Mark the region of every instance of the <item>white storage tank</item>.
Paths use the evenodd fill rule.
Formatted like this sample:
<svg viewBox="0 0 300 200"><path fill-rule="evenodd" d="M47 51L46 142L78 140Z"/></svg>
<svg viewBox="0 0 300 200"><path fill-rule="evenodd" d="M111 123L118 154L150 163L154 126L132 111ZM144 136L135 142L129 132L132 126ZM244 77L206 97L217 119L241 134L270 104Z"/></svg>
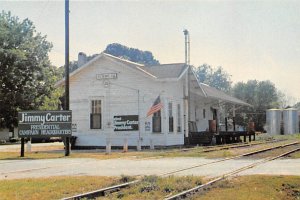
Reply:
<svg viewBox="0 0 300 200"><path fill-rule="evenodd" d="M270 109L266 111L266 125L267 133L272 134L276 134L280 135L281 131L280 132L281 127L282 117L282 110L278 109Z"/></svg>
<svg viewBox="0 0 300 200"><path fill-rule="evenodd" d="M284 130L284 134L292 134L299 133L299 120L298 111L297 109L289 108L291 109L287 109L283 110L283 120Z"/></svg>

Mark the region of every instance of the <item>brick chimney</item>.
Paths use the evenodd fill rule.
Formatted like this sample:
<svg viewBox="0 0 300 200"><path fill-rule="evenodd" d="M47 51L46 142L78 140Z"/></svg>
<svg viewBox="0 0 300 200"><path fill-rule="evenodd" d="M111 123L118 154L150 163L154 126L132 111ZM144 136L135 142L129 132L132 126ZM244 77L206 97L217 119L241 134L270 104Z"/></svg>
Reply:
<svg viewBox="0 0 300 200"><path fill-rule="evenodd" d="M81 52L79 52L78 57L78 67L80 67L86 63L87 61L87 57L85 53Z"/></svg>

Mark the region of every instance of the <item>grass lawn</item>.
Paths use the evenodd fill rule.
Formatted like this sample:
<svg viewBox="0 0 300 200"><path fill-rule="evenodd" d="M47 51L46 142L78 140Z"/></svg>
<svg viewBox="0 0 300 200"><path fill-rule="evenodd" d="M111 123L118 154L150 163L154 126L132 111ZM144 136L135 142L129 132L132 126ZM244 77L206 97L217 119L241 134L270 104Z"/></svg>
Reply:
<svg viewBox="0 0 300 200"><path fill-rule="evenodd" d="M134 187L127 188L116 193L113 193L105 197L100 197L96 199L108 199L115 200L113 199L134 200L154 200L163 199L186 190L202 184L202 178L193 176L184 176L180 177L176 176L170 176L165 178L161 178L156 176L145 176L140 183L139 183Z"/></svg>
<svg viewBox="0 0 300 200"><path fill-rule="evenodd" d="M208 189L188 198L190 200L231 200L267 200L271 199L276 200L295 200L300 199L300 176L274 176L254 175L252 176L245 176L232 178L229 180L225 180L220 182ZM129 188L118 193L111 194L110 196L104 197L100 197L97 199L114 199L121 198L125 200L148 199L163 199L169 196L175 195L181 191L189 189L201 183L201 178L192 176L184 177L176 177L172 176L167 178L153 178L141 184L134 188Z"/></svg>
<svg viewBox="0 0 300 200"><path fill-rule="evenodd" d="M224 180L205 190L190 197L189 199L194 200L202 199L207 200L262 200L266 199L283 200L295 200L300 199L300 176L277 176L255 175L249 176L239 176ZM52 199L58 199L93 190L120 183L127 179L132 179L128 177L119 178L113 177L102 177L81 176L77 177L57 177L30 179L0 180L0 194L1 200L28 199L35 200L41 199L45 200ZM140 183L136 184L135 187L130 187L105 197L100 197L96 199L121 199L128 200L145 199L149 200L156 199L163 199L183 191L194 187L204 182L201 177L189 176L172 176L164 178L160 178L156 176L145 176Z"/></svg>
<svg viewBox="0 0 300 200"><path fill-rule="evenodd" d="M248 176L236 177L229 180L225 180L218 183L214 186L202 194L191 198L194 200L234 200L270 200L295 200L300 199L300 176L277 176L257 175Z"/></svg>
<svg viewBox="0 0 300 200"><path fill-rule="evenodd" d="M53 177L49 178L27 179L3 180L0 181L0 200L20 200L24 199L37 200L59 199L70 196L80 193L89 191L97 189L118 183L120 181L119 178L111 177L97 177L84 176L80 177Z"/></svg>
<svg viewBox="0 0 300 200"><path fill-rule="evenodd" d="M288 157L287 155L287 158L298 159L300 158L300 152L298 152L300 151L296 152L292 154L291 153Z"/></svg>
<svg viewBox="0 0 300 200"><path fill-rule="evenodd" d="M187 151L183 151L176 149L172 150L150 151L148 150L139 152L135 151L132 151L124 153L122 151L118 152L112 152L111 154L107 154L103 152L71 152L70 156L66 157L64 155L64 151L33 151L29 153L25 151L25 157L21 158L19 152L0 152L0 160L30 159L42 159L65 158L84 158L103 159L101 160L108 159L120 158L129 159L142 159L172 157L192 157L215 158L220 158L229 157L265 148L281 144L288 143L288 141L274 144L266 144L260 145L244 148L237 149L221 150L210 152L203 152L203 147L198 147L191 149ZM300 158L300 152L292 153L289 158Z"/></svg>
<svg viewBox="0 0 300 200"><path fill-rule="evenodd" d="M55 177L47 178L27 179L5 180L0 180L0 199L5 200L24 199L37 200L44 199L42 200L60 199L64 197L68 197L80 193L94 190L124 182L125 179L133 179L130 177L123 177L119 178L111 177L99 177L83 176L81 177ZM108 199L116 199L120 198L125 199L160 199L165 196L191 188L201 183L201 178L189 176L183 177L176 177L172 176L167 178L159 178L156 176L147 176L142 179L142 182L131 188L123 190L120 192L111 194L103 198Z"/></svg>
<svg viewBox="0 0 300 200"><path fill-rule="evenodd" d="M283 136L280 135L276 136L264 135L262 134L257 137L258 141L254 141L253 143L259 142L276 138L277 139L289 139L278 143L271 143L253 146L252 147L236 149L220 150L212 152L203 152L204 147L200 146L198 147L192 148L186 151L176 148L177 149L158 150L152 151L148 150L144 150L140 152L134 151L130 151L123 154L121 149L117 152L113 152L109 155L103 152L91 151L71 151L71 155L65 158L84 158L107 159L119 158L134 159L161 158L162 157L194 157L217 158L221 158L233 156L248 152L265 148L281 144L284 144L300 140L300 134L289 135ZM20 158L20 151L8 152L0 152L0 160L17 159L36 159L57 158L61 158L65 157L64 154L63 146L44 147L38 146L40 147L32 147L32 152L30 153L25 152L25 158ZM300 153L298 152L291 155L290 158L300 158Z"/></svg>

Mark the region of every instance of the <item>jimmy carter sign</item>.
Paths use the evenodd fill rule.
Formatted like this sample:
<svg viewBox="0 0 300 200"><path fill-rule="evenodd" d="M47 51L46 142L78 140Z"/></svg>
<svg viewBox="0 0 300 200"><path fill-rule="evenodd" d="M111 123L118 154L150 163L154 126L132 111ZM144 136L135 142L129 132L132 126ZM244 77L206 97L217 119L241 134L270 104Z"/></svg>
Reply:
<svg viewBox="0 0 300 200"><path fill-rule="evenodd" d="M56 137L71 136L72 130L72 111L25 111L18 113L18 126L19 132L18 130L19 137Z"/></svg>
<svg viewBox="0 0 300 200"><path fill-rule="evenodd" d="M114 116L114 131L135 131L139 130L139 128L138 115L125 115L123 116Z"/></svg>

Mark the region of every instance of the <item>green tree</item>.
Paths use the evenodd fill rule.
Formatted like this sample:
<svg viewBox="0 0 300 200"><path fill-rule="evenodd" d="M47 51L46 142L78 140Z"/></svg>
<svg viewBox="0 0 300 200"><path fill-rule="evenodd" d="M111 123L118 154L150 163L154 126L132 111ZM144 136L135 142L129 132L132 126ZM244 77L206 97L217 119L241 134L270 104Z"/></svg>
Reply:
<svg viewBox="0 0 300 200"><path fill-rule="evenodd" d="M284 109L294 107L293 105L296 101L297 100L293 97L282 91L278 90L277 93L278 98L278 102L276 107Z"/></svg>
<svg viewBox="0 0 300 200"><path fill-rule="evenodd" d="M69 64L69 71L70 73L81 67L83 66L80 66L79 68L78 63L78 61L71 61ZM87 62L88 62L100 54L94 54L90 56L87 56ZM62 74L64 78L65 75L65 66L61 66L59 69L59 70Z"/></svg>
<svg viewBox="0 0 300 200"><path fill-rule="evenodd" d="M6 12L2 11L0 15L0 126L5 127L12 128L12 126L17 124L17 112L21 110L28 110L37 109L43 104L46 97L53 91L54 86L53 82L56 81L51 77L56 70L49 64L48 53L52 47L52 44L46 41L46 36L43 36L35 30L33 23L28 19L20 21L18 17L12 16L10 12Z"/></svg>
<svg viewBox="0 0 300 200"><path fill-rule="evenodd" d="M208 85L216 88L220 90L228 93L230 91L231 87L231 75L230 75L220 66L216 68L211 67L210 65L204 64L196 68L194 68L195 73L199 81Z"/></svg>
<svg viewBox="0 0 300 200"><path fill-rule="evenodd" d="M147 51L143 51L138 49L126 47L126 46L116 43L112 43L114 44L109 44L104 51L104 52L117 57L128 60L134 62L146 65L147 66L159 65L159 61L154 59L153 55L151 52ZM70 61L69 66L70 72L72 72L81 67L82 66L78 66L78 61ZM100 54L92 54L94 55L87 56L86 58L87 63L88 62ZM61 66L59 70L63 71L63 77L64 75L64 66Z"/></svg>
<svg viewBox="0 0 300 200"><path fill-rule="evenodd" d="M265 81L250 80L246 82L248 83L240 82L235 84L232 90L233 95L238 98L254 106L252 107L242 107L237 111L238 115L237 114L236 118L237 123L246 126L249 121L255 121L256 130L263 131L263 128L266 122L266 110L278 106L278 100L277 91L275 85L271 82L269 80Z"/></svg>
<svg viewBox="0 0 300 200"><path fill-rule="evenodd" d="M300 102L298 102L292 107L297 109L300 110ZM300 123L300 122L299 121L299 123Z"/></svg>
<svg viewBox="0 0 300 200"><path fill-rule="evenodd" d="M61 80L63 77L63 72L61 68L57 68L53 66L50 66L45 75L45 82L49 83L48 84L48 88L49 86L51 89L50 93L47 95L43 96L43 101L39 107L38 109L41 110L60 110L62 107L61 97L64 95L64 88L60 87L53 88L53 87L57 81Z"/></svg>
<svg viewBox="0 0 300 200"><path fill-rule="evenodd" d="M150 51L143 51L138 49L132 48L127 47L123 45L116 43L112 43L114 44L109 44L106 48L104 52L115 56L138 63L146 65L158 65L159 63L159 61L155 59L154 58L154 57Z"/></svg>

